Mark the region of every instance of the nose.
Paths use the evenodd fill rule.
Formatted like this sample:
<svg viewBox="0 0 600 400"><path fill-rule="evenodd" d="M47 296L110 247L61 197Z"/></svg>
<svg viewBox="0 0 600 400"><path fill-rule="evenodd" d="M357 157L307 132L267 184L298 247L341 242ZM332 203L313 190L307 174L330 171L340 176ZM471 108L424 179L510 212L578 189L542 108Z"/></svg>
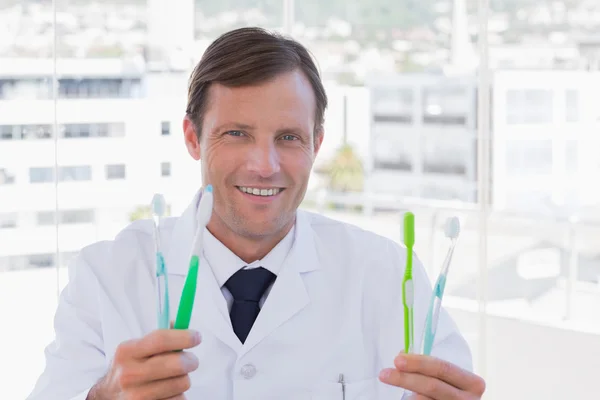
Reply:
<svg viewBox="0 0 600 400"><path fill-rule="evenodd" d="M280 163L278 151L274 143L255 143L249 151L248 166L249 171L255 173L263 178L268 178L280 171Z"/></svg>

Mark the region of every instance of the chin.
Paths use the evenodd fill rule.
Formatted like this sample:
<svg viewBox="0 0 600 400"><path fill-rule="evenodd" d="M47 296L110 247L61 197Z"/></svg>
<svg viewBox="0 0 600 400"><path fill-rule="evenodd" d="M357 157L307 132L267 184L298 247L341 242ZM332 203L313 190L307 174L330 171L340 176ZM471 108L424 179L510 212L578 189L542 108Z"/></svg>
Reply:
<svg viewBox="0 0 600 400"><path fill-rule="evenodd" d="M240 228L251 236L260 237L274 235L287 228L290 220L288 213L283 213L271 215L264 215L264 218L260 218L254 213L251 217L242 219L242 221L251 221L242 224Z"/></svg>

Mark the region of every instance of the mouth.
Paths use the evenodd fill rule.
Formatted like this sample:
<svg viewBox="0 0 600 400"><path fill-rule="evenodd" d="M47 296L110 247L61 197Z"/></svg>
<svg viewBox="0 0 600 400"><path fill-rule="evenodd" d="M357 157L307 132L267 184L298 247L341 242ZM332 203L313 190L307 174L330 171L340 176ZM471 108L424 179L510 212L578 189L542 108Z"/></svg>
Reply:
<svg viewBox="0 0 600 400"><path fill-rule="evenodd" d="M236 186L240 191L246 194L251 195L258 197L272 197L277 195L282 192L284 188L273 187L267 188L249 187L241 186Z"/></svg>

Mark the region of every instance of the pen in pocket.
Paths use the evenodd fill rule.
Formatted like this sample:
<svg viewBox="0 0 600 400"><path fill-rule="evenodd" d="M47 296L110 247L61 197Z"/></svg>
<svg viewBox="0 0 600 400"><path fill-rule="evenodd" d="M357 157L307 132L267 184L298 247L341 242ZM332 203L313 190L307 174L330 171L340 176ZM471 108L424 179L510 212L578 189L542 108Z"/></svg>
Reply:
<svg viewBox="0 0 600 400"><path fill-rule="evenodd" d="M346 390L346 385L343 374L341 374L340 373L338 382L340 383L342 392L342 400L345 400L346 398L345 394Z"/></svg>

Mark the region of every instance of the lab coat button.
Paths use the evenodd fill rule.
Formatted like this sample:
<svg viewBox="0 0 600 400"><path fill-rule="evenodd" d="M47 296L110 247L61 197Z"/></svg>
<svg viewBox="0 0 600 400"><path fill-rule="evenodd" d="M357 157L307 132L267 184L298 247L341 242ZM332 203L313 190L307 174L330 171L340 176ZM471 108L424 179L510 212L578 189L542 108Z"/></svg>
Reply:
<svg viewBox="0 0 600 400"><path fill-rule="evenodd" d="M245 364L241 369L241 375L246 379L250 379L254 377L256 373L256 369L254 365L252 364Z"/></svg>

